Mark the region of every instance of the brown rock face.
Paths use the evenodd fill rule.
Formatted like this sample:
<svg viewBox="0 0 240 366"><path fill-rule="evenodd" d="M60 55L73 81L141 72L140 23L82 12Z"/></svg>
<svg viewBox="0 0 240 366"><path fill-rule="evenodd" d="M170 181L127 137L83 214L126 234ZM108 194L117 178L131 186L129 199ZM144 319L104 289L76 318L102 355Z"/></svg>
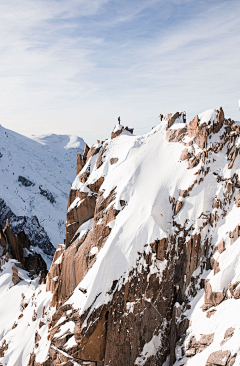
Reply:
<svg viewBox="0 0 240 366"><path fill-rule="evenodd" d="M113 139L120 135L124 130L130 132L132 134L133 134L133 130L132 128L128 128L126 125L126 127L122 126L121 129L117 130L116 132L112 132L111 135L111 139Z"/></svg>
<svg viewBox="0 0 240 366"><path fill-rule="evenodd" d="M119 159L117 158L111 158L110 161L111 166L112 165L117 163Z"/></svg>
<svg viewBox="0 0 240 366"><path fill-rule="evenodd" d="M95 261L95 255L91 255L91 249L96 246L99 251L104 244L111 230L107 225L110 222L115 219L119 211L115 210L112 206L110 207L111 202L113 202L115 198L114 189L107 198L103 198L103 192L99 192L96 201L94 201L94 209L90 218L94 217L93 227L91 230L80 238L76 237L73 243L69 243L68 247L66 242L66 249L64 253L61 270L61 274L59 278L60 285L58 292L59 299L66 300L72 293L75 288L81 281L86 273ZM80 219L84 215L83 206L79 207L79 215Z"/></svg>
<svg viewBox="0 0 240 366"><path fill-rule="evenodd" d="M37 253L30 250L30 242L27 237L23 230L15 236L12 232L9 225L8 220L7 219L6 225L3 229L0 225L0 245L3 249L3 255L8 255L12 258L16 259L19 263L21 264L17 265L22 267L32 275L39 274L41 271L41 280L44 281L47 273L47 268L46 264L42 258L40 254ZM17 271L13 266L13 282L17 284L18 278Z"/></svg>
<svg viewBox="0 0 240 366"><path fill-rule="evenodd" d="M0 358L5 356L4 355L4 354L7 349L8 351L8 344L6 342L5 340L2 346L0 346Z"/></svg>
<svg viewBox="0 0 240 366"><path fill-rule="evenodd" d="M186 133L187 129L185 128L180 128L178 129L168 129L167 133L166 134L166 138L168 142L180 142L184 137Z"/></svg>
<svg viewBox="0 0 240 366"><path fill-rule="evenodd" d="M237 207L240 207L240 191L239 191L236 197L236 199L235 203Z"/></svg>
<svg viewBox="0 0 240 366"><path fill-rule="evenodd" d="M224 113L221 106L219 109L218 119L216 123L214 123L213 129L213 133L216 133L220 131L223 126L225 118L224 115Z"/></svg>
<svg viewBox="0 0 240 366"><path fill-rule="evenodd" d="M68 248L78 228L85 222L92 218L93 218L95 209L96 202L94 197L92 196L87 196L85 199L81 200L79 204L71 209L70 212L68 209L67 216L66 237L66 248Z"/></svg>
<svg viewBox="0 0 240 366"><path fill-rule="evenodd" d="M181 208L182 208L183 202L180 200L178 200L176 204L175 212L174 215L177 215Z"/></svg>
<svg viewBox="0 0 240 366"><path fill-rule="evenodd" d="M185 160L189 160L191 156L191 154L189 153L187 148L185 148L182 152L180 159L180 160L184 161Z"/></svg>
<svg viewBox="0 0 240 366"><path fill-rule="evenodd" d="M220 304L223 300L225 296L224 295L222 292L213 292L212 289L211 285L208 279L207 281L206 279L205 284L205 304L209 304L211 306L216 306Z"/></svg>
<svg viewBox="0 0 240 366"><path fill-rule="evenodd" d="M174 112L176 113L171 113L166 115L164 118L165 121L167 121L166 131L167 130L173 125L177 118L178 118L182 115L184 115L184 121L185 119L185 113L183 112Z"/></svg>
<svg viewBox="0 0 240 366"><path fill-rule="evenodd" d="M218 247L218 252L221 254L226 248L225 247L225 243L223 239L222 239L220 243L219 243L217 247Z"/></svg>
<svg viewBox="0 0 240 366"><path fill-rule="evenodd" d="M214 334L209 334L207 335L201 335L200 339L198 342L195 337L192 339L189 345L189 347L186 353L187 357L191 357L196 354L201 352L206 348L213 342L214 338Z"/></svg>
<svg viewBox="0 0 240 366"><path fill-rule="evenodd" d="M226 366L228 365L228 361L231 355L231 352L229 351L215 351L217 352L213 352L208 358L206 364L206 366Z"/></svg>
<svg viewBox="0 0 240 366"><path fill-rule="evenodd" d="M54 293L58 290L58 286L59 284L57 280L60 275L61 271L62 259L65 247L64 245L60 244L58 244L58 246L54 255L52 263L49 271L47 276L46 285L46 291L50 291Z"/></svg>
<svg viewBox="0 0 240 366"><path fill-rule="evenodd" d="M231 246L239 237L240 235L240 227L238 224L235 229L229 234L231 240L230 241Z"/></svg>
<svg viewBox="0 0 240 366"><path fill-rule="evenodd" d="M77 154L77 164L76 175L78 175L82 169L84 165L84 162L82 158L81 154Z"/></svg>
<svg viewBox="0 0 240 366"><path fill-rule="evenodd" d="M19 277L18 273L18 269L17 269L14 267L12 267L12 273L13 271L12 276L12 281L14 285L18 284L22 279Z"/></svg>
<svg viewBox="0 0 240 366"><path fill-rule="evenodd" d="M224 338L221 342L220 344L221 346L227 342L233 335L235 330L236 329L231 327L227 329L225 333Z"/></svg>
<svg viewBox="0 0 240 366"><path fill-rule="evenodd" d="M193 137L197 145L202 149L207 148L207 139L209 135L209 134L213 132L214 134L220 131L220 130L223 126L224 122L224 113L221 107L220 108L218 115L218 119L216 123L209 127L206 122L200 125L199 124L199 120L198 116L196 116L189 122L187 131L189 137Z"/></svg>

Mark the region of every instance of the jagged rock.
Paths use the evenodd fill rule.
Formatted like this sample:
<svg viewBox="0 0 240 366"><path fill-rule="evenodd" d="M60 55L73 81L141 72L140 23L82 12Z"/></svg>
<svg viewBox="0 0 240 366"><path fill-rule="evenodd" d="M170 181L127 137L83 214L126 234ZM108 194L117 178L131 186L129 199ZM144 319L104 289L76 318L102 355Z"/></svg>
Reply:
<svg viewBox="0 0 240 366"><path fill-rule="evenodd" d="M235 203L237 207L240 207L240 191L239 191L236 197L236 199Z"/></svg>
<svg viewBox="0 0 240 366"><path fill-rule="evenodd" d="M64 252L65 246L61 244L58 244L58 246L54 255L52 263L49 271L47 276L46 287L46 291L49 291L54 292L57 290L58 286L57 278L58 278L61 272L61 267L63 254Z"/></svg>
<svg viewBox="0 0 240 366"><path fill-rule="evenodd" d="M180 160L184 161L185 160L189 160L191 156L191 155L188 150L188 148L185 148L182 152L180 158Z"/></svg>
<svg viewBox="0 0 240 366"><path fill-rule="evenodd" d="M94 213L96 204L95 198L91 196L87 196L86 198L79 202L81 203L77 205L72 208L73 209L68 209L67 216L66 235L66 239L65 243L67 249L70 244L78 228L85 222L94 217Z"/></svg>
<svg viewBox="0 0 240 366"><path fill-rule="evenodd" d="M204 300L205 304L209 304L211 306L216 306L220 304L224 299L225 296L224 295L222 292L213 292L212 289L211 285L208 279L207 281L206 279L205 284L205 298Z"/></svg>
<svg viewBox="0 0 240 366"><path fill-rule="evenodd" d="M126 125L126 127L122 126L119 127L121 128L116 130L117 126L115 126L113 132L111 134L111 139L113 139L120 135L124 130L130 132L132 134L133 134L133 130L132 128L128 128Z"/></svg>
<svg viewBox="0 0 240 366"><path fill-rule="evenodd" d="M175 122L180 116L183 116L182 119L184 123L186 119L186 115L185 112L177 112L168 114L164 117L164 121L168 121L167 122L166 130L168 130Z"/></svg>
<svg viewBox="0 0 240 366"><path fill-rule="evenodd" d="M105 144L101 150L101 151L96 162L96 169L98 169L103 163L103 158L105 153L107 149L108 143L105 143Z"/></svg>
<svg viewBox="0 0 240 366"><path fill-rule="evenodd" d="M234 150L234 152L232 156L231 161L228 166L228 169L232 169L233 167L233 165L238 154L238 150L239 151L237 147L235 147Z"/></svg>
<svg viewBox="0 0 240 366"><path fill-rule="evenodd" d="M175 210L174 215L177 215L181 208L182 208L183 202L184 201L178 200L176 204L176 206Z"/></svg>
<svg viewBox="0 0 240 366"><path fill-rule="evenodd" d="M4 353L7 349L8 351L8 343L7 345L6 341L5 339L2 346L0 346L0 358L3 357L4 357Z"/></svg>
<svg viewBox="0 0 240 366"><path fill-rule="evenodd" d="M82 156L84 163L85 164L87 160L87 156L90 149L88 145L86 144L85 144L83 152L83 158Z"/></svg>
<svg viewBox="0 0 240 366"><path fill-rule="evenodd" d="M231 295L231 297L234 297L236 299L240 298L240 281L235 281L237 282L232 283L232 281L230 281L228 287L228 289Z"/></svg>
<svg viewBox="0 0 240 366"><path fill-rule="evenodd" d="M12 276L12 281L14 285L18 284L22 279L23 278L19 277L18 273L18 269L14 267L12 267L12 273L13 271Z"/></svg>
<svg viewBox="0 0 240 366"><path fill-rule="evenodd" d="M56 201L52 193L47 189L42 188L42 185L39 185L40 194L48 199L52 204L56 202Z"/></svg>
<svg viewBox="0 0 240 366"><path fill-rule="evenodd" d="M41 274L41 280L44 281L47 273L47 267L45 262L42 258L40 254L37 253L30 250L30 242L27 237L23 230L15 236L12 232L7 219L6 226L3 228L0 227L0 246L4 247L5 253L9 252L12 257L17 260L26 271L30 272L30 275ZM18 282L16 269L12 270L15 271L13 276L14 280L13 282Z"/></svg>
<svg viewBox="0 0 240 366"><path fill-rule="evenodd" d="M220 243L217 245L218 251L220 254L224 251L226 250L225 245L225 243L223 239L222 239Z"/></svg>
<svg viewBox="0 0 240 366"><path fill-rule="evenodd" d="M36 184L34 183L28 179L22 176L19 176L18 178L18 182L20 182L23 186L28 187L33 186Z"/></svg>
<svg viewBox="0 0 240 366"><path fill-rule="evenodd" d="M111 166L112 165L117 163L119 159L117 158L111 158L110 161Z"/></svg>
<svg viewBox="0 0 240 366"><path fill-rule="evenodd" d="M84 160L83 162L82 156L81 154L77 154L77 164L76 171L76 175L78 175L82 169L84 165Z"/></svg>
<svg viewBox="0 0 240 366"><path fill-rule="evenodd" d="M229 235L230 239L230 243L231 245L237 240L240 235L240 228L238 224L235 229L234 228L233 232L230 232Z"/></svg>
<svg viewBox="0 0 240 366"><path fill-rule="evenodd" d="M220 344L221 346L225 343L233 336L235 330L236 329L231 327L229 328L225 331L225 333L223 341L222 340Z"/></svg>
<svg viewBox="0 0 240 366"><path fill-rule="evenodd" d="M192 169L193 168L199 164L199 159L195 156L194 156L189 160L188 165L188 169Z"/></svg>
<svg viewBox="0 0 240 366"><path fill-rule="evenodd" d="M66 250L63 258L61 275L59 281L61 281L61 288L59 292L59 298L66 299L72 292L82 279L85 274L93 264L95 260L95 256L91 256L90 252L92 247L96 247L99 249L103 246L111 230L107 225L120 213L109 204L115 199L114 189L107 198L103 198L103 193L99 192L96 203L94 200L94 208L92 209L90 218L94 217L94 222L92 230L79 239L76 237L73 243L69 246L66 239ZM82 221L84 219L85 207L80 205L78 213Z"/></svg>
<svg viewBox="0 0 240 366"><path fill-rule="evenodd" d="M189 345L189 349L187 350L186 355L187 357L191 357L196 354L201 352L206 348L213 342L214 338L214 333L212 334L201 335L200 339L197 342L196 337L195 338L194 336Z"/></svg>
<svg viewBox="0 0 240 366"><path fill-rule="evenodd" d="M211 132L215 133L219 132L223 125L224 121L224 113L221 107L218 114L218 117L217 122L212 125L208 126L207 123L204 123L199 125L199 118L200 117L196 116L189 122L188 127L188 135L189 137L193 137L196 143L201 149L205 149L207 146L207 139L209 135Z"/></svg>
<svg viewBox="0 0 240 366"><path fill-rule="evenodd" d="M185 128L173 129L168 129L167 133L166 134L166 138L168 142L180 142L184 137L187 131L188 130L184 127Z"/></svg>
<svg viewBox="0 0 240 366"><path fill-rule="evenodd" d="M0 225L5 226L6 220L8 220L12 232L16 237L20 232L24 231L28 239L33 247L39 247L45 254L50 255L54 255L55 250L44 228L40 225L38 220L36 216L26 217L28 216L19 216L15 215L12 211L6 204L3 199L0 198Z"/></svg>
<svg viewBox="0 0 240 366"><path fill-rule="evenodd" d="M93 183L88 185L89 189L93 192L98 193L101 186L104 181L104 178L102 177L100 177L97 181Z"/></svg>
<svg viewBox="0 0 240 366"><path fill-rule="evenodd" d="M211 266L214 271L214 275L215 275L219 272L220 272L219 262L212 257L210 259Z"/></svg>
<svg viewBox="0 0 240 366"><path fill-rule="evenodd" d="M168 246L168 238L164 238L160 240L156 240L152 245L152 249L153 253L157 253L156 254L157 259L163 261L165 259Z"/></svg>
<svg viewBox="0 0 240 366"><path fill-rule="evenodd" d="M207 318L209 318L216 313L217 310L216 309L212 309L208 311L206 315Z"/></svg>
<svg viewBox="0 0 240 366"><path fill-rule="evenodd" d="M221 350L211 353L207 360L206 365L204 366L227 366L229 358L230 358L231 354L231 352L229 351L222 351Z"/></svg>

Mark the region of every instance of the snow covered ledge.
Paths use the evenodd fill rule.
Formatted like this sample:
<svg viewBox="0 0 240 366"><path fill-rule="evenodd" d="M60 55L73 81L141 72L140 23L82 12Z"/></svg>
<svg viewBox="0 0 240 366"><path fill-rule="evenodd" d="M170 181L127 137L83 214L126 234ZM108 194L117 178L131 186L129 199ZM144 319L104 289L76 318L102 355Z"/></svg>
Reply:
<svg viewBox="0 0 240 366"><path fill-rule="evenodd" d="M129 128L128 126L124 127L124 126L120 124L116 124L111 134L111 139L113 139L121 134L122 134L123 131L128 134L133 134L133 128Z"/></svg>

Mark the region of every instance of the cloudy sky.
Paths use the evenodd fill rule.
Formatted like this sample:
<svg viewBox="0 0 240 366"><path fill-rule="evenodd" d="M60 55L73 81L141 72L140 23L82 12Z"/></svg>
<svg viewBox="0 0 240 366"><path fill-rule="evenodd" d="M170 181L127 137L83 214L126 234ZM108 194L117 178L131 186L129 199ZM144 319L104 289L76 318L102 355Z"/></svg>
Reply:
<svg viewBox="0 0 240 366"><path fill-rule="evenodd" d="M38 0L0 0L0 125L24 134L41 134L45 133L76 134L82 137L90 144L108 137L120 114L123 124L134 127L137 134L145 133L158 123L158 116L160 112L164 114L178 110L187 112L188 120L205 109L223 107L226 116L240 120L240 114L237 103L240 98L240 0Z"/></svg>

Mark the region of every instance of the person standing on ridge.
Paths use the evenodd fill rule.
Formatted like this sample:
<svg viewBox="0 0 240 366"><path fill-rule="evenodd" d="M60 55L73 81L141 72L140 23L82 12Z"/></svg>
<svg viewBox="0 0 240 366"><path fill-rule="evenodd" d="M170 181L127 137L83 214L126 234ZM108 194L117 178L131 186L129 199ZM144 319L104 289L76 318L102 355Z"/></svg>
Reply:
<svg viewBox="0 0 240 366"><path fill-rule="evenodd" d="M118 118L118 122L120 125L120 115Z"/></svg>
<svg viewBox="0 0 240 366"><path fill-rule="evenodd" d="M160 117L160 121L162 121L163 117L163 114L160 114L159 117Z"/></svg>

